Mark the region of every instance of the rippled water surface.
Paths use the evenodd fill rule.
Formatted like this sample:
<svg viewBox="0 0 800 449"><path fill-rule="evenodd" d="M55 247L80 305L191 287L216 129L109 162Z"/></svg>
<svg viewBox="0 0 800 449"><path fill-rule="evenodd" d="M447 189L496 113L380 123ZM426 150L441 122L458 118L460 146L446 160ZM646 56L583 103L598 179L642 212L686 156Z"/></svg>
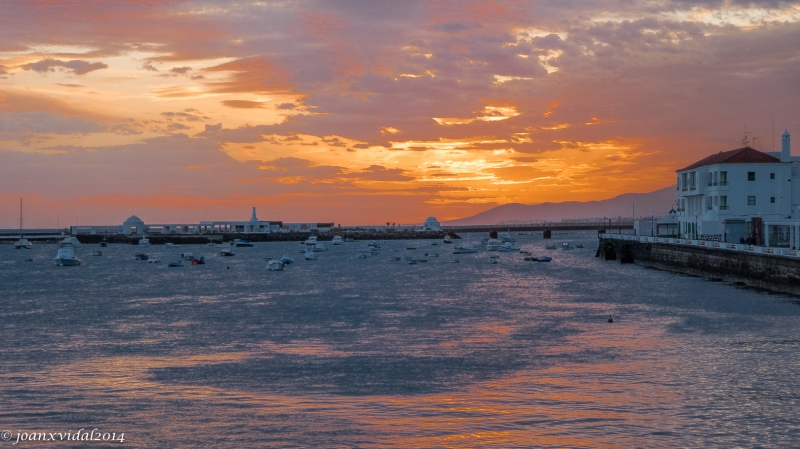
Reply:
<svg viewBox="0 0 800 449"><path fill-rule="evenodd" d="M54 267L55 245L37 245L29 252L0 245L0 395L0 430L55 432L84 428L125 434L126 447L800 447L800 303L795 299L594 258L595 238L557 235L554 241L584 242L586 249L547 251L541 238L521 235L518 242L537 255L552 255L553 263L529 263L516 253L452 254L452 247L417 240L418 250L407 250L408 241L386 241L381 254L365 260L354 257L364 242L333 246L316 261L303 261L299 243L264 243L237 249L235 258L216 257L216 248L204 246L150 247L164 261L159 265L134 260L135 246L110 245L101 257L86 256L98 246L82 246L83 267ZM183 250L208 257L205 266L166 267ZM264 257L279 257L288 252L297 260L283 272L267 272ZM416 265L390 261L388 256L439 252L441 256ZM500 255L497 265L488 264L490 254ZM34 447L60 447L64 444L38 444Z"/></svg>

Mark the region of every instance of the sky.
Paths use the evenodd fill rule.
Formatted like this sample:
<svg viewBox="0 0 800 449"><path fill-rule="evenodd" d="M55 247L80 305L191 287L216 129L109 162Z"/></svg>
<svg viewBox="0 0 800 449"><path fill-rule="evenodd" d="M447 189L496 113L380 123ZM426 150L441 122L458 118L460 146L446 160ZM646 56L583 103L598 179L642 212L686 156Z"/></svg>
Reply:
<svg viewBox="0 0 800 449"><path fill-rule="evenodd" d="M676 169L716 152L741 147L746 128L753 147L769 152L784 129L800 134L800 3L775 0L556 0L182 1L19 1L0 3L0 228L19 227L19 199L23 197L25 227L118 224L134 213L148 223L195 223L201 220L247 220L254 205L260 219L343 224L418 223L433 215L441 221L470 216L501 204L599 200L630 192L648 192L674 184Z"/></svg>

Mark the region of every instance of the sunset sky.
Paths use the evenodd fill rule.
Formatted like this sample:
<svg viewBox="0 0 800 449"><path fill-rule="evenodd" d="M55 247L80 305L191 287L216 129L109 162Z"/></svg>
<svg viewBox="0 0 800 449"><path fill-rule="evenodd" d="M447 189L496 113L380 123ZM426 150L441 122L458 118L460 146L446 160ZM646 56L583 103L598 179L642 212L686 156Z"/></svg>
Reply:
<svg viewBox="0 0 800 449"><path fill-rule="evenodd" d="M25 198L25 226L118 224L134 213L150 224L250 218L250 206L257 206L261 220L330 221L343 224L416 223L433 214L442 221L469 216L500 204L598 200L629 192L647 192L674 184L674 170L712 153L740 147L745 127L755 135L755 148L768 151L786 127L800 143L800 4L776 0L638 1L619 0L463 1L412 0L207 2L203 1L17 1L0 3L0 227L18 227L19 197Z"/></svg>

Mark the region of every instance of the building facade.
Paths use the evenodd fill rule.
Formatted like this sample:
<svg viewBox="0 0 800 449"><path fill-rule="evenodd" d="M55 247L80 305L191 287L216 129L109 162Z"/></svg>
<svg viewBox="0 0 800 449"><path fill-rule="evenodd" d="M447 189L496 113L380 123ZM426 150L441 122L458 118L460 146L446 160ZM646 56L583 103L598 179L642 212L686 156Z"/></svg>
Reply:
<svg viewBox="0 0 800 449"><path fill-rule="evenodd" d="M772 246L791 246L797 239L792 237L794 221L800 226L800 158L792 158L789 132L785 131L782 136L782 148L780 152L770 153L758 151L748 146L712 155L677 171L677 198L676 205L679 237L687 239L741 243L765 244Z"/></svg>

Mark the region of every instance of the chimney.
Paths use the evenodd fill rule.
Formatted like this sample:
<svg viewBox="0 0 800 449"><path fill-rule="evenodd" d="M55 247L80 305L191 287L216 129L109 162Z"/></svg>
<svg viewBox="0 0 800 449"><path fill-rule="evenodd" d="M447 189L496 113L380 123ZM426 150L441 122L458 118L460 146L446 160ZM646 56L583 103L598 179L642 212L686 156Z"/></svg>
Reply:
<svg viewBox="0 0 800 449"><path fill-rule="evenodd" d="M781 162L791 162L791 152L790 133L786 129L782 135L781 160Z"/></svg>

